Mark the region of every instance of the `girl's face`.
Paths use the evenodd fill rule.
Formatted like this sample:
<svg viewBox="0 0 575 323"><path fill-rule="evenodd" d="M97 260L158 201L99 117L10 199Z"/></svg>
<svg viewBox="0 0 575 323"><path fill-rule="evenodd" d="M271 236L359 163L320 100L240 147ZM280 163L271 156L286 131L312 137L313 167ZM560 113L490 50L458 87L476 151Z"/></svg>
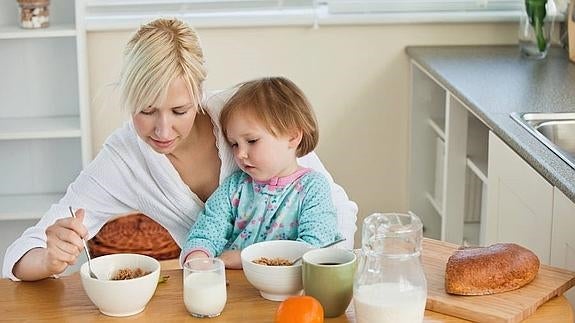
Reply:
<svg viewBox="0 0 575 323"><path fill-rule="evenodd" d="M257 181L266 181L274 177L280 177L289 175L296 171L298 167L296 156L296 150L301 140L301 132L292 135L281 135L276 137L272 134L256 120L248 115L242 115L241 112L236 112L231 117L226 127L227 139L231 146L234 154L235 160L239 167Z"/></svg>
<svg viewBox="0 0 575 323"><path fill-rule="evenodd" d="M146 107L139 112L133 115L133 120L136 131L140 138L150 145L154 151L163 154L169 154L173 152L183 140L187 138L193 126L196 115L196 107L182 78L176 78L170 85L168 89L167 98L161 105Z"/></svg>

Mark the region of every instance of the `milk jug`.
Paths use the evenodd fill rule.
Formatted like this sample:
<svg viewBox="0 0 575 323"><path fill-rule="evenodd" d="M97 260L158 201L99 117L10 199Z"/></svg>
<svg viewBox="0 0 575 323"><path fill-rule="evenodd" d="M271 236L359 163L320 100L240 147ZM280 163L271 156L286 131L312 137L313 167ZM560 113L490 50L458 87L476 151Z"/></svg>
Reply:
<svg viewBox="0 0 575 323"><path fill-rule="evenodd" d="M413 213L406 214L396 213L377 213L369 216L364 220L362 228L362 250L357 272L355 276L353 296L356 320L358 323L387 322L423 322L427 293L426 281L421 260L422 224L419 218Z"/></svg>

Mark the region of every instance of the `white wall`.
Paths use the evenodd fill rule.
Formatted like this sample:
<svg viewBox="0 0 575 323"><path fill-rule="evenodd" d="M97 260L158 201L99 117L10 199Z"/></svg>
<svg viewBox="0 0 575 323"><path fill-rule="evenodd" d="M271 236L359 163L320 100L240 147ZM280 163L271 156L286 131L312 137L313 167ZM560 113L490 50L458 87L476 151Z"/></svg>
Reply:
<svg viewBox="0 0 575 323"><path fill-rule="evenodd" d="M315 29L302 27L198 29L207 58L208 72L207 89L226 88L244 80L267 75L283 75L292 79L305 91L315 108L320 124L320 143L317 151L327 167L360 208L356 238L356 246L360 243L362 218L376 211L407 211L407 197L409 82L409 61L403 49L409 45L494 44L515 44L517 40L517 24L513 23L485 24L411 24L359 26L331 26ZM127 117L106 98L106 86L116 80L119 72L123 47L132 32L89 32L88 37L89 68L92 103L91 113L94 151L98 151L106 137Z"/></svg>

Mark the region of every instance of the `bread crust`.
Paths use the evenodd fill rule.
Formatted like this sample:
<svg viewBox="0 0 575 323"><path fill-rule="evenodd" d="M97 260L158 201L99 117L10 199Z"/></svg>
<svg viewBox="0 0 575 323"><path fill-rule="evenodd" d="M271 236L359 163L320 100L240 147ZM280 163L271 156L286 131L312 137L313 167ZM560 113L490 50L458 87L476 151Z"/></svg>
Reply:
<svg viewBox="0 0 575 323"><path fill-rule="evenodd" d="M503 292L517 289L531 282L537 275L540 263L538 258L532 251L513 243L499 243L486 247L460 248L454 252L447 262L445 278L445 289L447 293L461 295L485 295Z"/></svg>

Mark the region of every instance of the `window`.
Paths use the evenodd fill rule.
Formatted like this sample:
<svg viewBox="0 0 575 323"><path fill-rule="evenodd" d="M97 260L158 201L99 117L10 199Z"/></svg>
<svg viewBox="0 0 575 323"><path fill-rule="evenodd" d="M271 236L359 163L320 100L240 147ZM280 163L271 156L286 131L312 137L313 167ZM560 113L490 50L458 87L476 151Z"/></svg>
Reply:
<svg viewBox="0 0 575 323"><path fill-rule="evenodd" d="M308 25L319 26L323 24L359 24L396 22L441 22L516 21L522 9L522 0L221 0L85 0L87 24L88 30L134 28L143 22L159 16L171 16L192 21L195 26L206 27L254 26L263 25ZM559 7L566 6L567 0L549 0L548 7L557 2ZM555 8L550 8L550 13Z"/></svg>
<svg viewBox="0 0 575 323"><path fill-rule="evenodd" d="M458 12L481 11L508 11L521 10L522 2L519 0L326 0L330 13L390 13L423 12Z"/></svg>
<svg viewBox="0 0 575 323"><path fill-rule="evenodd" d="M89 30L133 28L143 22L159 16L170 16L193 21L194 26L220 27L249 25L263 25L310 24L314 22L316 1L312 0L229 0L225 1L211 0L86 0L86 25Z"/></svg>

